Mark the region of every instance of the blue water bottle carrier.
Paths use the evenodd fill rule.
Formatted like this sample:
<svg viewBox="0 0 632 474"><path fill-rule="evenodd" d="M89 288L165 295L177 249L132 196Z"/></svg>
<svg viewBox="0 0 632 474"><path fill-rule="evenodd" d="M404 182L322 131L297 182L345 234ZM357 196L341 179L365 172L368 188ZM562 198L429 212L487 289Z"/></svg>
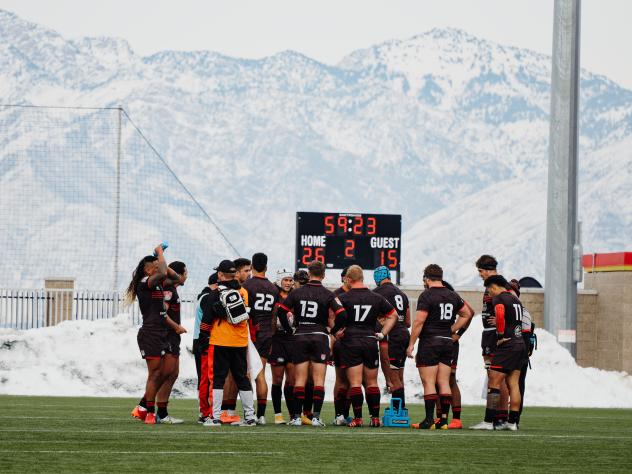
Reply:
<svg viewBox="0 0 632 474"><path fill-rule="evenodd" d="M410 418L408 415L408 409L402 407L403 404L401 398L392 398L390 402L390 406L384 410L383 423L383 427L399 427L406 428L410 427Z"/></svg>

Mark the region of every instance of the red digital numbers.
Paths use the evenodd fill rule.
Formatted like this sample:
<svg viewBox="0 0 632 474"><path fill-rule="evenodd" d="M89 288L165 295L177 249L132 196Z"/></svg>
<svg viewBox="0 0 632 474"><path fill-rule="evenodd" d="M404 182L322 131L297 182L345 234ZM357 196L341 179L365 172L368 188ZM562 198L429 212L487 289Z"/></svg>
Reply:
<svg viewBox="0 0 632 474"><path fill-rule="evenodd" d="M334 216L332 215L327 215L324 220L325 228L325 234L328 235L334 234L335 230L334 221Z"/></svg>
<svg viewBox="0 0 632 474"><path fill-rule="evenodd" d="M348 240L345 240L345 248L344 253L346 258L354 258L355 252L355 241L350 239L346 239Z"/></svg>
<svg viewBox="0 0 632 474"><path fill-rule="evenodd" d="M306 266L313 260L317 260L325 263L325 247L303 247L303 255L301 259L301 263Z"/></svg>
<svg viewBox="0 0 632 474"><path fill-rule="evenodd" d="M368 236L377 234L376 233L376 218L374 217L368 217L367 220L366 231L366 235Z"/></svg>
<svg viewBox="0 0 632 474"><path fill-rule="evenodd" d="M387 250L380 250L380 265L385 265L390 268L396 268L398 263L397 254L396 249L391 249Z"/></svg>
<svg viewBox="0 0 632 474"><path fill-rule="evenodd" d="M354 218L353 233L355 235L362 235L363 218L360 216L355 216Z"/></svg>
<svg viewBox="0 0 632 474"><path fill-rule="evenodd" d="M338 233L341 234L345 234L347 231L347 218L344 216L339 216L337 220L338 229Z"/></svg>

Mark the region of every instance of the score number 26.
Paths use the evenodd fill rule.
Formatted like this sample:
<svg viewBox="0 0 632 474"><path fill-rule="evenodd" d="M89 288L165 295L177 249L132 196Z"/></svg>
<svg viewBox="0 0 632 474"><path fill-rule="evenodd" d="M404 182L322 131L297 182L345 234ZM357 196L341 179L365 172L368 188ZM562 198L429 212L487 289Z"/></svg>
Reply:
<svg viewBox="0 0 632 474"><path fill-rule="evenodd" d="M325 263L325 247L303 247L303 254L301 259L301 263L306 266L313 260L317 260Z"/></svg>

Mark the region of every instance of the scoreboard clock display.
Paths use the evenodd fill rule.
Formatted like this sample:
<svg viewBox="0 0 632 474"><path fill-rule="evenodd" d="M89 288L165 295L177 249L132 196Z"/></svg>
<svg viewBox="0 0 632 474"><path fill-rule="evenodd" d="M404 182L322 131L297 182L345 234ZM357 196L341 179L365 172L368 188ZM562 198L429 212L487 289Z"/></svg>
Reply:
<svg viewBox="0 0 632 474"><path fill-rule="evenodd" d="M352 264L357 264L367 271L383 264L397 273L398 279L401 257L401 215L340 213L297 212L296 223L296 268L304 268L311 260L319 260L325 263L328 268L342 269Z"/></svg>

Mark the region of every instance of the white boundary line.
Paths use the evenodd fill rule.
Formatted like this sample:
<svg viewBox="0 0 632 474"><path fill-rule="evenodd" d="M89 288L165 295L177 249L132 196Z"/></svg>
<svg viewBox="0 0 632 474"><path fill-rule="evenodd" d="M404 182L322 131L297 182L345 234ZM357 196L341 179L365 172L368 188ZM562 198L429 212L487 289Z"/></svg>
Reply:
<svg viewBox="0 0 632 474"><path fill-rule="evenodd" d="M115 455L128 454L132 455L143 454L149 454L153 455L157 454L166 455L182 454L189 455L245 455L251 456L252 455L258 456L279 455L287 454L286 452L240 451L106 451L92 451L70 450L0 450L0 453L13 453L36 454L90 454L107 455L111 454Z"/></svg>
<svg viewBox="0 0 632 474"><path fill-rule="evenodd" d="M248 430L241 427L219 428L208 428L200 427L200 430L190 431L171 430L167 431L131 430L89 430L55 429L0 429L4 433L64 433L87 434L145 434L163 434L167 436L188 435L234 436L238 435L255 436L281 435L294 436L298 435L328 437L355 436L387 436L424 435L435 436L439 439L444 440L443 436L450 436L449 434L408 429L403 429L399 432L374 430L368 431L355 431L343 428L337 428L333 430L325 430L305 428L294 431L283 431L269 430L265 431L255 428ZM569 435L555 435L543 433L501 433L497 432L487 433L471 433L463 430L457 433L453 431L454 437L464 437L477 438L494 436L496 440L501 436L508 438L535 438L570 439L632 440L632 436Z"/></svg>

